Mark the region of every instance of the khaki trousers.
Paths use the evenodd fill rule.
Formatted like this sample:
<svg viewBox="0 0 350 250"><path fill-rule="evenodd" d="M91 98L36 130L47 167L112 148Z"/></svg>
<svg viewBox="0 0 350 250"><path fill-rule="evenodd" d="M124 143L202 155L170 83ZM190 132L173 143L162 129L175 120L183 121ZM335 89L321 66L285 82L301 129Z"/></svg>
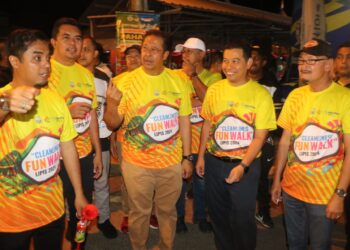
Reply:
<svg viewBox="0 0 350 250"><path fill-rule="evenodd" d="M169 250L173 248L173 243L175 235L177 217L176 208L176 203L181 193L182 177L182 171L181 164L174 165L163 169L149 169L137 166L124 161L122 163L122 169L127 190L128 190L129 214L129 235L133 250L146 250L146 244L148 239L149 229L149 224L153 203L154 202L157 217L159 225L160 239L158 247L162 250Z"/></svg>

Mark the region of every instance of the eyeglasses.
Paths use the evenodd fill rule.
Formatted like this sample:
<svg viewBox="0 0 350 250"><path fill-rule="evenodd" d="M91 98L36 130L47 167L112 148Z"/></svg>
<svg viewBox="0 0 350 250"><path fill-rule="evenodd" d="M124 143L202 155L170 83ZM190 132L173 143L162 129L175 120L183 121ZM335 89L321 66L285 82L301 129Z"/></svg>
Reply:
<svg viewBox="0 0 350 250"><path fill-rule="evenodd" d="M314 65L317 63L315 62L326 60L328 60L328 58L321 58L317 59L306 59L308 60L299 59L297 60L297 64L299 65L303 65L305 64L310 65Z"/></svg>
<svg viewBox="0 0 350 250"><path fill-rule="evenodd" d="M142 49L141 50L144 52L150 52L152 54L162 53L163 51L163 49L161 49L153 47L149 48L144 46L140 48Z"/></svg>

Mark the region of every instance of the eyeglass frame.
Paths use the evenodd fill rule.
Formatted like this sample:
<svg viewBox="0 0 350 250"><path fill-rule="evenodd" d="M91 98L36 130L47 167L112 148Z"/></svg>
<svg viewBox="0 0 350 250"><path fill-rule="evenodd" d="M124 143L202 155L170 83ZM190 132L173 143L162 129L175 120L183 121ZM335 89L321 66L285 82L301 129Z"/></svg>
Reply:
<svg viewBox="0 0 350 250"><path fill-rule="evenodd" d="M310 59L312 58L308 59L298 59L297 61L297 65L305 65L303 64L310 65L314 65L319 61L327 60L331 58L326 57L328 58L322 58ZM300 63L301 62L303 63ZM311 62L313 63L310 63Z"/></svg>

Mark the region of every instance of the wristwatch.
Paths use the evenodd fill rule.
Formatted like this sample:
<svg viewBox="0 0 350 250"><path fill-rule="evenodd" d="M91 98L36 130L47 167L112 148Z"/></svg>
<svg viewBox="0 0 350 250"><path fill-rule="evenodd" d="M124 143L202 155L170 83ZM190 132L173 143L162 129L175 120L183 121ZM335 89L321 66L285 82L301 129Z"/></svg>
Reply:
<svg viewBox="0 0 350 250"><path fill-rule="evenodd" d="M241 165L242 166L244 170L244 174L246 174L249 170L249 165L246 164L242 162L241 161L239 165Z"/></svg>
<svg viewBox="0 0 350 250"><path fill-rule="evenodd" d="M182 156L182 160L184 160L193 161L194 159L193 155L191 154L189 155L184 155Z"/></svg>
<svg viewBox="0 0 350 250"><path fill-rule="evenodd" d="M337 188L335 190L335 194L342 198L345 198L347 196L347 192L343 189Z"/></svg>
<svg viewBox="0 0 350 250"><path fill-rule="evenodd" d="M9 101L8 97L4 96L5 95L0 95L0 109L4 111L10 111L10 108Z"/></svg>

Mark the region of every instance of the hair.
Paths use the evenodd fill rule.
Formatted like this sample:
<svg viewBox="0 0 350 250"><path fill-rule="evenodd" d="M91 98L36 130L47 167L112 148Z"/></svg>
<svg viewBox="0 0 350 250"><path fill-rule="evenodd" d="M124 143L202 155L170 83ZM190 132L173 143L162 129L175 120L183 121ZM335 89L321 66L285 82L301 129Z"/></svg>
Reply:
<svg viewBox="0 0 350 250"><path fill-rule="evenodd" d="M82 29L77 20L73 18L63 17L59 19L54 23L51 34L52 39L53 38L57 38L57 36L59 32L60 27L63 25L69 25L77 27L82 34Z"/></svg>
<svg viewBox="0 0 350 250"><path fill-rule="evenodd" d="M228 44L224 47L224 52L225 50L236 49L242 49L243 53L243 56L245 60L248 60L250 58L251 50L250 46L245 42L241 41L234 41Z"/></svg>
<svg viewBox="0 0 350 250"><path fill-rule="evenodd" d="M10 35L7 42L7 53L9 56L12 55L17 57L21 59L23 54L33 42L40 41L44 41L48 42L48 38L45 33L39 30L31 29L15 29Z"/></svg>
<svg viewBox="0 0 350 250"><path fill-rule="evenodd" d="M149 36L155 36L161 38L163 42L163 47L164 51L169 51L170 49L170 45L168 41L168 35L161 31L156 29L152 29L147 31L146 32L143 37L142 44L144 43L145 39Z"/></svg>
<svg viewBox="0 0 350 250"><path fill-rule="evenodd" d="M337 48L336 53L338 53L338 51L342 48L350 48L350 41L348 41L341 43Z"/></svg>

